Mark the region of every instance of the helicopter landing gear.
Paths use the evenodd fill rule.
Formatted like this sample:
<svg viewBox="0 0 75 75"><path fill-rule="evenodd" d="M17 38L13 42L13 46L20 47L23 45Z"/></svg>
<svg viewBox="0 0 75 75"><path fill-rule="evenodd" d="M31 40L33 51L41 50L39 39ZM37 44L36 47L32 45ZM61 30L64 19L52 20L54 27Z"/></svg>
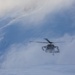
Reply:
<svg viewBox="0 0 75 75"><path fill-rule="evenodd" d="M47 51L47 46L43 46L42 49L43 51L47 52L46 49Z"/></svg>
<svg viewBox="0 0 75 75"><path fill-rule="evenodd" d="M57 46L54 47L56 48L55 53L59 53L59 47Z"/></svg>
<svg viewBox="0 0 75 75"><path fill-rule="evenodd" d="M53 53L54 56L54 53L59 53L59 49L58 46L54 46L54 50L53 47L50 49L51 48L47 49L47 46L43 46L42 49L42 50L46 52Z"/></svg>
<svg viewBox="0 0 75 75"><path fill-rule="evenodd" d="M42 50L46 52L53 53L55 51L52 49L48 49L47 46L43 46L42 49Z"/></svg>
<svg viewBox="0 0 75 75"><path fill-rule="evenodd" d="M47 46L43 46L42 49L44 51L47 53L49 50L48 48L47 50Z"/></svg>

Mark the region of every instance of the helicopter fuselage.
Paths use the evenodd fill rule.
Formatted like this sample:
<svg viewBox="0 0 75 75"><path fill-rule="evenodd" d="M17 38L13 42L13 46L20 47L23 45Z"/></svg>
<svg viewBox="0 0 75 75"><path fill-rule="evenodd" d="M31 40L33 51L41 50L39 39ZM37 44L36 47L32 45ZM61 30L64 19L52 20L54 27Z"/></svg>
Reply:
<svg viewBox="0 0 75 75"><path fill-rule="evenodd" d="M48 44L47 46L47 50L50 49L54 49L56 47L52 44Z"/></svg>
<svg viewBox="0 0 75 75"><path fill-rule="evenodd" d="M55 44L49 44L47 45L42 47L43 51L51 53L59 53L59 49L58 46L53 45Z"/></svg>

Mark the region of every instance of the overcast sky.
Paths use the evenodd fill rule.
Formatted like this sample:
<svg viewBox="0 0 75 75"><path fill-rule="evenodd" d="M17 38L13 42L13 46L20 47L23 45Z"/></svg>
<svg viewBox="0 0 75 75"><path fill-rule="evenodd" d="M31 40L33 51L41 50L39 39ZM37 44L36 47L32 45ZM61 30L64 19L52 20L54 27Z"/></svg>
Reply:
<svg viewBox="0 0 75 75"><path fill-rule="evenodd" d="M73 59L75 55L74 53L75 53L75 33L75 1L73 0L0 0L0 69L4 68L8 68L8 70L12 68L22 68L29 67L34 65L47 64L68 64L73 65L75 64L75 60ZM33 40L38 41L46 41L42 38L47 38L52 41L61 42L59 41L64 41L64 43L57 44L55 44L59 46L60 50L60 54L59 54L54 57L52 55L48 54L47 54L41 50L41 46L44 46L44 44L39 44L31 43L30 45L29 41ZM5 75L3 72L2 73L2 75ZM49 57L51 58L48 58ZM74 69L75 71L75 68Z"/></svg>

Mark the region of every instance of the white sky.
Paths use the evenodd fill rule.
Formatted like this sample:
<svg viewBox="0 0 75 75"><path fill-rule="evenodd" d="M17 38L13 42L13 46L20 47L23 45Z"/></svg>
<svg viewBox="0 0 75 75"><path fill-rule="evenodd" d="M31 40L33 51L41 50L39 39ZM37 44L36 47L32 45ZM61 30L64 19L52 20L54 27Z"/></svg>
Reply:
<svg viewBox="0 0 75 75"><path fill-rule="evenodd" d="M42 64L42 65L45 64L68 64L72 65L75 64L74 55L75 57L75 45L74 47L75 43L75 39L73 39L74 40L69 42L69 43L60 44L60 45L58 44L59 48L60 46L60 52L62 53L58 54L55 54L54 58L53 56L42 51L41 48L42 44L41 46L37 44L28 44L27 46L23 44L15 44L8 48L6 53L1 58L3 62L1 64L0 62L0 66L1 70L0 70L2 75L5 75L7 72L7 75L10 73L11 74L13 74L13 70L10 71L10 69L17 69L19 68L24 70L26 69L27 71L27 68L32 66L34 67L35 65L38 66ZM1 18L4 17L8 16L13 18L12 19L9 23L5 25L1 28L0 29L2 29L10 25L12 24L10 23L14 23L13 22L18 20L18 18L20 18L24 16L29 16L27 15L33 16L35 20L39 20L41 17L41 19L45 17L46 14L51 13L54 11L61 10L65 10L65 9L70 7L74 1L75 0L40 0L42 1L34 0L0 0L0 16ZM65 36L61 38L57 38L59 39L66 40L68 41L72 39L70 37L75 37L75 36ZM53 73L55 71L51 71L52 75L56 75L54 74L61 75L65 75L59 72ZM47 68L45 68L49 71L45 73L49 73L49 75L50 75L49 69L47 69L48 67ZM18 74L16 74L17 72L14 73L17 75L21 75L20 74L22 71ZM4 72L3 71L4 69L8 70ZM59 66L58 67L56 70L58 70ZM38 68L34 68L33 70L36 69ZM43 72L43 75L45 74ZM31 69L30 71L32 71ZM44 69L43 71L44 72Z"/></svg>
<svg viewBox="0 0 75 75"><path fill-rule="evenodd" d="M0 16L2 21L4 19L2 18L3 16L5 20L6 16L11 18L11 20L6 24L0 27L0 30L9 26L13 24L11 23L15 23L13 22L17 21L21 18L22 18L26 17L27 19L26 15L27 16L29 17L28 22L31 21L29 22L39 23L37 22L41 21L45 18L46 14L48 14L59 11L60 10L64 10L68 8L73 4L74 0L40 0L42 1L38 0L0 0Z"/></svg>

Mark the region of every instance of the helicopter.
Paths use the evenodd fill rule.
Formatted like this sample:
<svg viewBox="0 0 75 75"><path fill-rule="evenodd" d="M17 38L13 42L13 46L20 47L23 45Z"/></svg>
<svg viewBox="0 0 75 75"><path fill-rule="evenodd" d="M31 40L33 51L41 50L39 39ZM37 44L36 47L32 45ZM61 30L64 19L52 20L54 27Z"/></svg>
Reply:
<svg viewBox="0 0 75 75"><path fill-rule="evenodd" d="M47 42L34 41L37 42L35 43L46 43L48 45L42 46L42 50L46 52L53 53L54 56L54 53L60 53L59 48L58 46L54 45L54 43L60 43L58 42L52 42L48 40L50 39L44 38ZM33 41L31 41L29 42L35 42Z"/></svg>

